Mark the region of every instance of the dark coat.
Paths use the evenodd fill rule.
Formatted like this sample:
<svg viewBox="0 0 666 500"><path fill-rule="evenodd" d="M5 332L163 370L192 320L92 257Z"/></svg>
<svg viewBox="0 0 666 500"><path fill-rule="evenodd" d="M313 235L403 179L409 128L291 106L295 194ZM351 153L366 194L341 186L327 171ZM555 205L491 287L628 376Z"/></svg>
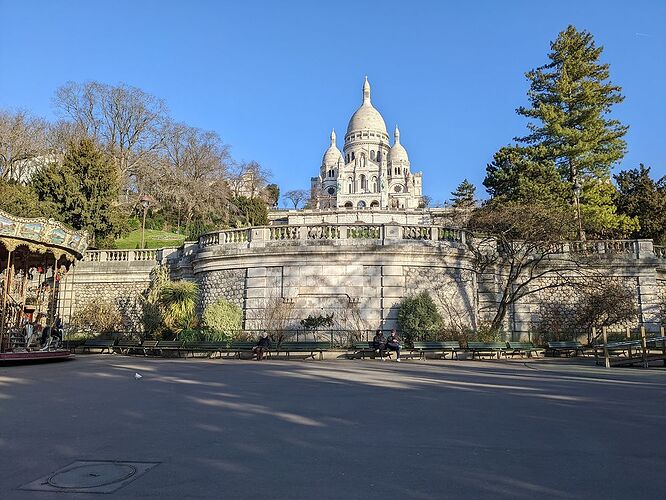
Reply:
<svg viewBox="0 0 666 500"><path fill-rule="evenodd" d="M258 341L256 345L259 347L263 347L266 348L270 347L271 343L270 337L261 337Z"/></svg>

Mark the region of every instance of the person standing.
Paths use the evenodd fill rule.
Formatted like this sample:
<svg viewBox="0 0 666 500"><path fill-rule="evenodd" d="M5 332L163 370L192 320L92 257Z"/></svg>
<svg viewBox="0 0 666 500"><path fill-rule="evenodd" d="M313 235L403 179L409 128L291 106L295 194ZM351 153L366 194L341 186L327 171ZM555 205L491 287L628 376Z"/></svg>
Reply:
<svg viewBox="0 0 666 500"><path fill-rule="evenodd" d="M391 351L396 351L396 361L399 362L401 361L400 353L401 349L400 339L398 337L396 329L393 329L390 334L386 342L386 348Z"/></svg>

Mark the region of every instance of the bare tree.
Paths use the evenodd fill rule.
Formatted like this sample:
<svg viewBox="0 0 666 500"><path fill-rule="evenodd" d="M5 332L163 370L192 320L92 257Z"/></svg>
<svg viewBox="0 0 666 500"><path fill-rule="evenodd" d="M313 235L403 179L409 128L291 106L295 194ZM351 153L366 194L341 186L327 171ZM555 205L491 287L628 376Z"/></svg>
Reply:
<svg viewBox="0 0 666 500"><path fill-rule="evenodd" d="M146 164L137 171L138 185L141 191L149 194L159 201L161 205L169 208L177 214L179 227L182 216L186 225L196 216L205 219L212 213L219 213L224 211L229 199L228 190L224 181L230 159L229 149L216 133L191 127L181 123L168 123L164 129L164 139L161 154L146 155Z"/></svg>
<svg viewBox="0 0 666 500"><path fill-rule="evenodd" d="M48 153L48 147L46 136L48 125L43 119L32 116L24 111L11 112L5 111L0 111L0 177L4 179L13 179L20 182L25 182L30 172L36 168L34 162Z"/></svg>
<svg viewBox="0 0 666 500"><path fill-rule="evenodd" d="M304 189L298 189L296 190L292 190L287 192L283 195L283 199L289 200L293 205L294 209L298 209L299 205L305 202L310 198L310 192Z"/></svg>
<svg viewBox="0 0 666 500"><path fill-rule="evenodd" d="M241 196L245 196L249 198L254 198L262 194L269 180L272 176L271 172L263 167L256 161L242 162L233 166L228 179L230 189L235 197Z"/></svg>
<svg viewBox="0 0 666 500"><path fill-rule="evenodd" d="M163 124L166 114L166 107L163 101L137 88L122 84L112 86L93 81L81 84L69 82L57 90L54 100L55 107L64 115L72 119L77 129L99 142L112 157L122 177L127 183L128 177L135 176L137 168L145 157L161 145Z"/></svg>
<svg viewBox="0 0 666 500"><path fill-rule="evenodd" d="M468 247L473 253L477 272L482 280L484 276L499 276L497 299L489 328L491 332L499 332L511 306L528 295L550 289L570 285L591 272L584 256L570 250L567 243L575 234L575 220L569 207L556 207L533 204L490 204L473 212L469 222L473 237L468 238Z"/></svg>

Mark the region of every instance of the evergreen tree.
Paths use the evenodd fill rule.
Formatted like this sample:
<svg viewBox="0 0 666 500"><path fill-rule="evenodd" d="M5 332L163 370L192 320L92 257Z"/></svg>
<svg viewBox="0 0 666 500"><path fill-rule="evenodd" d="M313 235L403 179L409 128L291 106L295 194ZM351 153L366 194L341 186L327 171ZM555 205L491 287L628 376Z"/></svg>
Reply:
<svg viewBox="0 0 666 500"><path fill-rule="evenodd" d="M476 187L465 178L462 183L459 184L455 191L451 193L452 197L451 200L453 208L473 208L476 203Z"/></svg>
<svg viewBox="0 0 666 500"><path fill-rule="evenodd" d="M61 165L51 164L40 170L33 178L32 184L40 200L49 202L56 206L64 221L78 229L84 229L89 233L92 245L99 239L118 232L117 225L120 219L116 215L119 190L119 180L117 170L108 162L92 140L84 139L70 144Z"/></svg>
<svg viewBox="0 0 666 500"><path fill-rule="evenodd" d="M641 228L634 233L632 237L653 239L656 244L666 244L666 176L654 181L650 175L650 168L640 164L639 168L623 171L614 176L618 186L618 192L617 203L619 212L631 217L637 217Z"/></svg>
<svg viewBox="0 0 666 500"><path fill-rule="evenodd" d="M547 205L552 204L564 204L570 190L561 179L553 161L547 160L536 160L531 148L515 146L507 146L500 149L493 157L492 163L488 164L486 170L486 177L483 183L487 191L496 202L517 202L521 203L536 202Z"/></svg>
<svg viewBox="0 0 666 500"><path fill-rule="evenodd" d="M598 62L604 48L596 46L591 33L568 26L551 45L548 64L528 72L526 76L530 83L528 95L530 107L518 107L517 113L533 120L528 125L529 135L515 139L525 147L502 148L488 167L484 184L492 196L502 196L511 201L527 201L571 203L578 208L583 227L596 236L615 236L624 235L638 227L636 219L617 212L613 202L615 195L610 177L611 168L625 155L626 144L623 138L628 128L609 116L613 105L623 101L620 88L609 81L609 65Z"/></svg>
<svg viewBox="0 0 666 500"><path fill-rule="evenodd" d="M529 72L525 75L530 82L529 98L531 107L518 107L517 114L536 120L527 125L532 134L516 139L521 143L543 146L537 152L544 158L554 161L563 178L573 183L578 176L607 179L614 164L623 158L627 145L622 138L628 129L617 120L608 118L612 106L623 101L624 97L620 94L621 88L609 82L609 65L598 62L603 49L595 45L592 35L586 31L578 31L574 26L570 26L551 44L550 63Z"/></svg>

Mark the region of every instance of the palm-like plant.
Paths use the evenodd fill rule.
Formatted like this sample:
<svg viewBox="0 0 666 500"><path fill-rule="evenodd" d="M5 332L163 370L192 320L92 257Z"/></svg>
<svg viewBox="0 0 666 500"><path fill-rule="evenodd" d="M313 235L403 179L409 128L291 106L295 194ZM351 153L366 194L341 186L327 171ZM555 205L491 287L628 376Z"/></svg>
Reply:
<svg viewBox="0 0 666 500"><path fill-rule="evenodd" d="M199 293L199 289L196 283L180 280L181 281L170 282L165 284L160 291L159 299L159 303L162 309L164 322L167 327L178 335L182 330L187 329L194 328L197 322L196 309Z"/></svg>

